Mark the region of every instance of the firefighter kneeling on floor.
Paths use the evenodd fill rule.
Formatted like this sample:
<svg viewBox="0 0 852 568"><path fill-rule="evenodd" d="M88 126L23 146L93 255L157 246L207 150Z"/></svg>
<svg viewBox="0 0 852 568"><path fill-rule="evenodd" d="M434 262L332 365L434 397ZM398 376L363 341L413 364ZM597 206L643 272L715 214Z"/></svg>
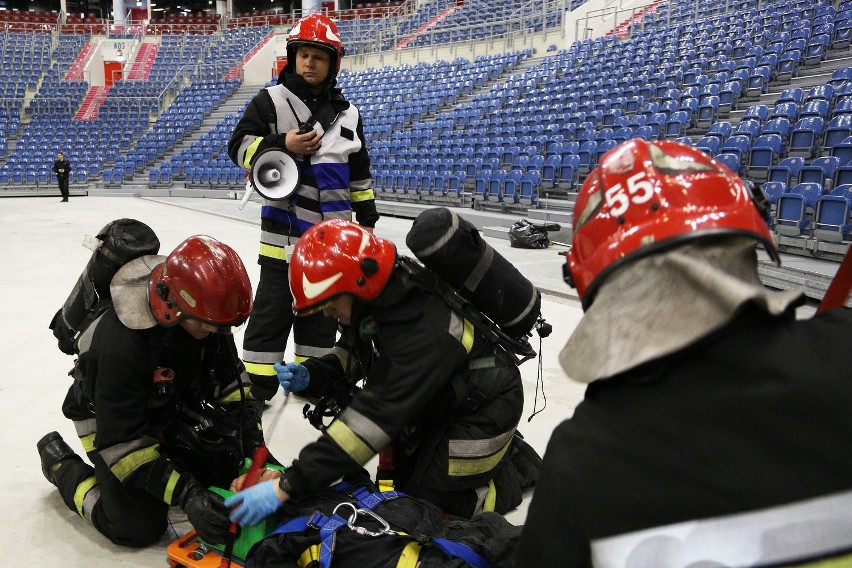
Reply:
<svg viewBox="0 0 852 568"><path fill-rule="evenodd" d="M73 421L81 442L94 467L84 462L56 431L45 435L37 444L44 476L57 487L66 505L116 544L140 548L159 541L167 528L169 506L180 506L199 535L208 542L225 543L230 525L221 497L206 489L210 485L226 487L238 476L241 462L264 441L256 404L251 404L248 377L238 355L231 330L246 321L252 308L251 284L243 263L233 249L207 236L192 236L167 256L145 255L124 265L113 277L110 287L113 305L91 323L79 338L79 356L73 372L74 381L63 404L63 414Z"/></svg>
<svg viewBox="0 0 852 568"><path fill-rule="evenodd" d="M338 392L361 379L365 382L317 440L302 448L297 460L277 479L268 479L231 497L225 504L233 508L231 519L249 526L277 510L288 499L297 500L359 470L380 451L379 484L387 488L389 479L396 490L434 503L449 514L468 518L482 511L509 512L521 502L523 489L533 485L541 458L515 433L523 408L523 386L517 364L480 333L463 316L451 310L440 295L415 281L400 265L393 244L346 220L327 220L309 229L296 246L289 269L295 311L298 317L321 311L341 324L342 334L334 353L299 364L277 364L278 379L285 393L295 392L313 402Z"/></svg>

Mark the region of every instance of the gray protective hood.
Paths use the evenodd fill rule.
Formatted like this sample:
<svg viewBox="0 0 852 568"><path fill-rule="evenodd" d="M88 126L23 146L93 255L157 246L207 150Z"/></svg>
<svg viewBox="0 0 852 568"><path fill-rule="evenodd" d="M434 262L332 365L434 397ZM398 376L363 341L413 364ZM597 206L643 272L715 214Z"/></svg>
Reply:
<svg viewBox="0 0 852 568"><path fill-rule="evenodd" d="M154 268L166 261L166 256L158 255L146 255L129 262L120 268L113 278L110 285L110 292L115 310L120 321L130 329L149 329L159 324L152 313L148 299L149 278Z"/></svg>
<svg viewBox="0 0 852 568"><path fill-rule="evenodd" d="M729 323L746 303L750 303L771 315L779 315L804 302L804 291L772 291L763 286L758 275L754 240L735 237L722 240L695 240L671 250L636 260L613 272L601 286L594 300L560 354L560 363L570 378L583 384L613 376L642 364L677 352Z"/></svg>

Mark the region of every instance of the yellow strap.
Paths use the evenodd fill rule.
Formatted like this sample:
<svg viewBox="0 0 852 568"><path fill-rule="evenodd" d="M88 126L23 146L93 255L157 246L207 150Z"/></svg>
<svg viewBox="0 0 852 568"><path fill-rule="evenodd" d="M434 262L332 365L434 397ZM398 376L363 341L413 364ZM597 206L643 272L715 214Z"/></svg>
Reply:
<svg viewBox="0 0 852 568"><path fill-rule="evenodd" d="M354 203L359 202L375 199L375 193L373 188L369 188L367 189L354 191L350 190L350 201Z"/></svg>
<svg viewBox="0 0 852 568"><path fill-rule="evenodd" d="M96 434L91 434L80 438L81 443L85 452L90 453L96 449Z"/></svg>
<svg viewBox="0 0 852 568"><path fill-rule="evenodd" d="M83 504L86 495L97 483L96 478L93 476L88 478L78 485L75 491L74 498L74 504L79 515L84 519Z"/></svg>
<svg viewBox="0 0 852 568"><path fill-rule="evenodd" d="M163 499L164 503L171 505L173 497L174 490L177 484L181 477L179 473L173 470L170 475L165 488Z"/></svg>
<svg viewBox="0 0 852 568"><path fill-rule="evenodd" d="M396 568L416 568L419 558L419 554L422 546L418 543L413 541L407 544L401 554L398 562Z"/></svg>
<svg viewBox="0 0 852 568"><path fill-rule="evenodd" d="M283 261L287 261L287 255L285 247L280 247L264 243L260 243L260 255L273 258L279 260Z"/></svg>
<svg viewBox="0 0 852 568"><path fill-rule="evenodd" d="M845 554L835 558L828 558L812 562L808 562L804 564L796 564L790 566L797 566L800 568L848 568L852 563L852 554Z"/></svg>
<svg viewBox="0 0 852 568"><path fill-rule="evenodd" d="M260 376L276 376L277 374L274 368L273 364L262 364L258 363L244 362L244 364L248 373Z"/></svg>
<svg viewBox="0 0 852 568"><path fill-rule="evenodd" d="M489 487L483 505L483 512L492 512L495 510L497 493L495 484L494 484L493 480L489 480Z"/></svg>
<svg viewBox="0 0 852 568"><path fill-rule="evenodd" d="M312 563L319 562L320 554L320 545L312 545L306 549L298 559L297 563L300 568L304 568L308 567Z"/></svg>

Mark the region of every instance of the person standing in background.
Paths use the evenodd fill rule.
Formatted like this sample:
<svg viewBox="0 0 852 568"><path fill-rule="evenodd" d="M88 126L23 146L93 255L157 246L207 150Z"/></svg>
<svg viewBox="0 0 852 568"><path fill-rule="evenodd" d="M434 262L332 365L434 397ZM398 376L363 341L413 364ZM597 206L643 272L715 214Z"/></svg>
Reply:
<svg viewBox="0 0 852 568"><path fill-rule="evenodd" d="M57 174L58 183L62 198L61 202L69 202L69 173L71 170L70 162L64 156L63 152L59 152L57 155L57 160L55 161L52 169Z"/></svg>

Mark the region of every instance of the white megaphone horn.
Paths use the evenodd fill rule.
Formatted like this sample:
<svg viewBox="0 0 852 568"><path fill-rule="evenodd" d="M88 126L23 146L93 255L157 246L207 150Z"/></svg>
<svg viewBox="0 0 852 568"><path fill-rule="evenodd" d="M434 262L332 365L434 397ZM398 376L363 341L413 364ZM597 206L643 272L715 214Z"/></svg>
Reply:
<svg viewBox="0 0 852 568"><path fill-rule="evenodd" d="M293 158L286 152L277 148L270 148L260 153L255 159L251 168L245 194L240 207L241 209L248 200L253 190L266 199L275 201L287 199L293 195L299 183L300 176L298 166Z"/></svg>

